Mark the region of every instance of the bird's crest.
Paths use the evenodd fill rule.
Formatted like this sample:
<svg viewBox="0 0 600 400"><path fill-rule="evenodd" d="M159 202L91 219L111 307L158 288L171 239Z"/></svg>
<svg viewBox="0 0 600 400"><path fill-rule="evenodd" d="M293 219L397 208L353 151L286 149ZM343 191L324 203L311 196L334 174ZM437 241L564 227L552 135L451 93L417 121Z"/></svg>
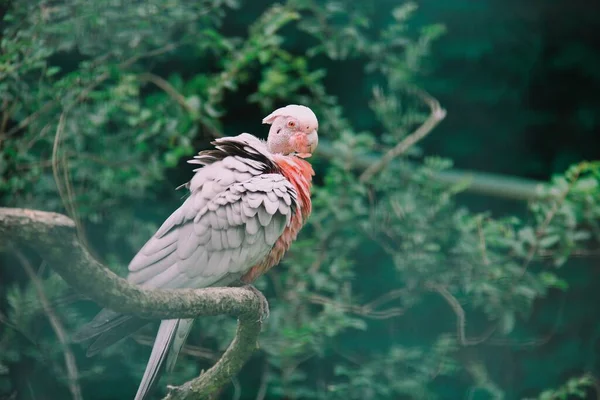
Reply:
<svg viewBox="0 0 600 400"><path fill-rule="evenodd" d="M318 126L317 118L313 111L309 108L305 106L292 104L281 108L277 109L263 119L262 124L272 124L277 117L284 116L290 116L302 121L305 121L311 123L311 125Z"/></svg>

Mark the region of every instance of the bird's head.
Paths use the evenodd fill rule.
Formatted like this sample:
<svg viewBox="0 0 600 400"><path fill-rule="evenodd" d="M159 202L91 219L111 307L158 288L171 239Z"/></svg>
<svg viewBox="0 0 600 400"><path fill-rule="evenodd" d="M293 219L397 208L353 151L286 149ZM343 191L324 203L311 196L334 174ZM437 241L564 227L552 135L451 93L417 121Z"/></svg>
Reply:
<svg viewBox="0 0 600 400"><path fill-rule="evenodd" d="M288 106L277 109L263 119L263 124L271 124L267 142L267 146L270 152L288 155L294 154L303 158L310 157L317 147L318 141L318 121L314 113L310 108L300 105L288 105Z"/></svg>

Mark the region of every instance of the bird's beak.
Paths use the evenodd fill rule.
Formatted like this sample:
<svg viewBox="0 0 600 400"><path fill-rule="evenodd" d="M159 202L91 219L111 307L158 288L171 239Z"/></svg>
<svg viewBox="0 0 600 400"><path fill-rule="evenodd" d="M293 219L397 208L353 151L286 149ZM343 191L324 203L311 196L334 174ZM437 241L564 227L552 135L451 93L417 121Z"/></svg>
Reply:
<svg viewBox="0 0 600 400"><path fill-rule="evenodd" d="M307 158L312 156L317 147L318 143L318 135L316 130L313 131L306 135L306 139L302 141L302 151L295 152L297 157L303 158Z"/></svg>

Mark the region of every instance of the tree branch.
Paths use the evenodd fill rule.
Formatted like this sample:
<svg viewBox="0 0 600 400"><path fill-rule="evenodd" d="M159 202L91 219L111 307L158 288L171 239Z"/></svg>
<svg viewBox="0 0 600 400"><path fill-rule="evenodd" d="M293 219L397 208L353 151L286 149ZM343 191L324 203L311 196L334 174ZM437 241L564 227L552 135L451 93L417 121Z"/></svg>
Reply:
<svg viewBox="0 0 600 400"><path fill-rule="evenodd" d="M470 184L464 191L487 196L520 201L540 200L544 199L544 195L540 194L537 188L545 182L530 179L484 172L471 170L451 169L452 170L441 171L434 174L433 178L439 182L451 185L466 182ZM363 170L368 168L379 160L381 156L376 153L354 156L353 161L353 167L357 170ZM339 155L336 149L326 140L324 139L319 141L319 145L316 151L318 155L327 159L332 159ZM395 160L391 160L391 164L394 165Z"/></svg>
<svg viewBox="0 0 600 400"><path fill-rule="evenodd" d="M115 311L131 314L144 318L168 319L181 318L194 318L200 316L229 315L238 317L238 328L234 340L218 362L212 368L193 380L179 387L172 387L167 399L192 399L207 398L236 374L257 347L257 339L260 332L266 300L258 291L245 288L222 288L163 290L146 290L130 284L99 263L77 241L74 222L66 216L57 213L15 208L0 208L0 245L10 241L29 246L49 263L58 274L74 288L92 300Z"/></svg>
<svg viewBox="0 0 600 400"><path fill-rule="evenodd" d="M442 108L437 100L424 91L416 88L410 90L415 93L430 109L430 115L424 123L412 133L406 137L399 143L382 156L380 160L370 165L361 175L359 179L362 182L366 182L374 175L381 171L395 158L401 155L412 146L429 134L446 116L446 111Z"/></svg>
<svg viewBox="0 0 600 400"><path fill-rule="evenodd" d="M192 115L196 113L194 109L188 104L184 96L180 93L167 81L161 77L157 75L150 73L141 73L138 78L143 81L147 81L152 83L165 92L183 108L187 112Z"/></svg>
<svg viewBox="0 0 600 400"><path fill-rule="evenodd" d="M455 313L456 317L456 323L457 337L458 341L461 346L472 346L480 344L487 340L494 333L495 329L494 327L478 338L467 338L466 333L466 317L464 309L456 298L444 287L440 285L430 283L426 285L430 290L437 292L441 296L442 296Z"/></svg>

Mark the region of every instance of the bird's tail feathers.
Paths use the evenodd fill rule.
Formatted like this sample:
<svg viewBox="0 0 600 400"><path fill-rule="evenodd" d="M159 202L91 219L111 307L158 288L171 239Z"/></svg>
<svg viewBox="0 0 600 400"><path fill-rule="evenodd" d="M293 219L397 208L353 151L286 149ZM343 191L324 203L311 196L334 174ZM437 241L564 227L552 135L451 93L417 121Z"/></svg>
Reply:
<svg viewBox="0 0 600 400"><path fill-rule="evenodd" d="M121 324L132 317L106 309L102 309L94 318L94 319L81 327L71 338L73 342L82 342L96 337Z"/></svg>
<svg viewBox="0 0 600 400"><path fill-rule="evenodd" d="M184 319L180 320L176 335L173 341L173 343L168 355L166 363L166 370L168 374L173 370L178 356L186 341L188 335L191 330L194 319Z"/></svg>
<svg viewBox="0 0 600 400"><path fill-rule="evenodd" d="M94 319L80 328L71 338L73 342L81 342L93 339L97 339L88 347L87 356L92 356L104 349L126 337L134 333L149 322L149 321L118 313L108 309L103 309L98 313Z"/></svg>
<svg viewBox="0 0 600 400"><path fill-rule="evenodd" d="M145 372L135 397L135 400L144 400L158 380L162 368L166 366L167 370L171 370L187 336L191 328L193 320L181 320L174 319L170 320L163 320L160 325Z"/></svg>

